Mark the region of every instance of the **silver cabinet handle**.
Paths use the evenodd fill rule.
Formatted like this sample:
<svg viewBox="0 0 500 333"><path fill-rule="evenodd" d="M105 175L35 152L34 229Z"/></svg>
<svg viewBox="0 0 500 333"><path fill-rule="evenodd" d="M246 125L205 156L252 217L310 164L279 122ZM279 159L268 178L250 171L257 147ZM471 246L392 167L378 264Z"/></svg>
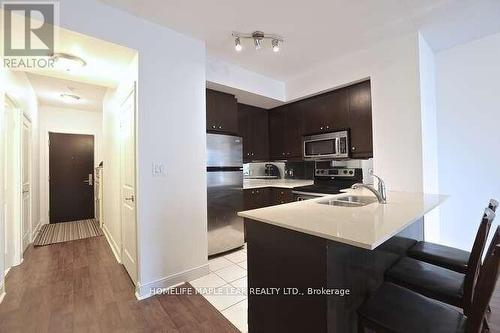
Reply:
<svg viewBox="0 0 500 333"><path fill-rule="evenodd" d="M129 196L131 197L125 197L125 200L128 201L134 202L134 195Z"/></svg>

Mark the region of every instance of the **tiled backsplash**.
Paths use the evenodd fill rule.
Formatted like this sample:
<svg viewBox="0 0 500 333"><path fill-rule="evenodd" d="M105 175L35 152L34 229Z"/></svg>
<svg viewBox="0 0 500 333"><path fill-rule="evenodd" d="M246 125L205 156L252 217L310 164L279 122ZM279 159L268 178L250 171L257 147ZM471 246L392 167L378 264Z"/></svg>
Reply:
<svg viewBox="0 0 500 333"><path fill-rule="evenodd" d="M281 178L296 179L313 179L314 177L315 162L311 161L299 161L295 162L268 162L248 163L243 165L244 175L246 177L252 177L265 176L265 165L269 163L277 166L279 170ZM346 167L363 168L363 175L364 183L373 183L372 177L369 174L369 170L373 168L373 162L372 158L367 160L330 161L330 165L336 167Z"/></svg>
<svg viewBox="0 0 500 333"><path fill-rule="evenodd" d="M279 170L281 179L282 178L284 178L284 174L285 164L284 162L258 162L254 163L247 163L243 165L244 176L247 177L265 176L265 165L269 163L270 163L277 166Z"/></svg>

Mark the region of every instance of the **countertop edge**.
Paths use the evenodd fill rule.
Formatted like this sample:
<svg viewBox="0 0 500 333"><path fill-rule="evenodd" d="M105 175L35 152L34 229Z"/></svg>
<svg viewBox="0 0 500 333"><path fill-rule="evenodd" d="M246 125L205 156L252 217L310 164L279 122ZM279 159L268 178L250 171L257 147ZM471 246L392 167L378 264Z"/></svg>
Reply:
<svg viewBox="0 0 500 333"><path fill-rule="evenodd" d="M243 212L239 212L238 216L259 222L273 225L298 232L326 239L353 246L365 249L372 250L376 248L369 244L352 241L342 238L338 238L334 236L320 233L309 230L298 228L285 224L274 221L263 219L262 218L258 219Z"/></svg>

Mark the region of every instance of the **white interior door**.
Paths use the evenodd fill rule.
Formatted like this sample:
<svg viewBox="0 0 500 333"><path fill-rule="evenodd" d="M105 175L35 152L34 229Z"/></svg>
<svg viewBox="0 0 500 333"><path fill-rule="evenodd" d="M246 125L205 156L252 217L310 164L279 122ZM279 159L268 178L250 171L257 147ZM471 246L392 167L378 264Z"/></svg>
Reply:
<svg viewBox="0 0 500 333"><path fill-rule="evenodd" d="M15 102L6 96L4 120L4 148L3 152L4 166L3 170L4 184L4 201L5 249L5 268L6 270L21 263L22 255L22 213L21 208L22 200L21 189L22 185L21 154L21 111L17 107Z"/></svg>
<svg viewBox="0 0 500 333"><path fill-rule="evenodd" d="M137 283L137 251L136 218L135 172L135 88L125 100L121 106L120 124L121 138L121 209L122 245L121 258L122 262L134 283Z"/></svg>
<svg viewBox="0 0 500 333"><path fill-rule="evenodd" d="M21 207L22 215L21 234L22 252L26 249L31 241L31 218L32 214L31 207L31 137L31 122L25 117L23 117L21 135L21 175Z"/></svg>

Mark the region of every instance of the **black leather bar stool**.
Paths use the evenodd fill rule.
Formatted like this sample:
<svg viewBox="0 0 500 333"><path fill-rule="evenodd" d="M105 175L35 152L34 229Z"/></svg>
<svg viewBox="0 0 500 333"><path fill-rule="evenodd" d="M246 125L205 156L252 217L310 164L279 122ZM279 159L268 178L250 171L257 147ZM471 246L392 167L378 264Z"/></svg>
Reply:
<svg viewBox="0 0 500 333"><path fill-rule="evenodd" d="M442 267L453 270L457 272L465 274L467 270L467 265L470 258L470 252L430 242L420 241L408 249L407 254L410 257ZM499 204L497 200L491 199L489 203L489 208L495 212Z"/></svg>
<svg viewBox="0 0 500 333"><path fill-rule="evenodd" d="M358 310L358 332L365 332L365 328L378 332L409 333L420 333L424 332L441 333L460 333L464 332L471 333L477 333L482 332L486 310L493 294L500 270L500 246L496 245L491 253L486 259L481 271L480 277L475 287L473 304L471 314L466 317L456 309L445 304L391 283L384 283L369 300L364 303Z"/></svg>
<svg viewBox="0 0 500 333"><path fill-rule="evenodd" d="M464 314L468 315L471 308L474 285L475 285L481 264L481 260L490 227L495 215L491 209L486 208L482 220L467 266L467 270L465 274L460 273L408 257L403 257L392 267L386 272L385 277L386 281L405 287L426 296L464 309Z"/></svg>

